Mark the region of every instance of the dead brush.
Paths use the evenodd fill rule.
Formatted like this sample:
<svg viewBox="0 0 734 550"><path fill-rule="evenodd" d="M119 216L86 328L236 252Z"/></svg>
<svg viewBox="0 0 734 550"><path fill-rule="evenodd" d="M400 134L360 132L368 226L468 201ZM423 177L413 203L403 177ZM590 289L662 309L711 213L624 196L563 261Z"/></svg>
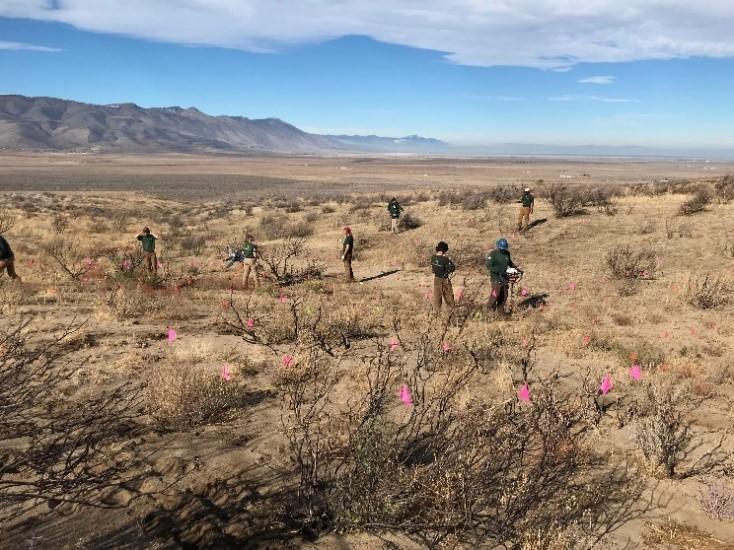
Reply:
<svg viewBox="0 0 734 550"><path fill-rule="evenodd" d="M629 245L624 245L613 249L608 252L606 258L606 262L612 276L617 279L624 280L651 280L657 277L658 265L657 255L654 250L647 248L634 249Z"/></svg>
<svg viewBox="0 0 734 550"><path fill-rule="evenodd" d="M722 202L727 203L734 199L734 174L727 174L720 178L716 183L714 187L715 193L718 199Z"/></svg>
<svg viewBox="0 0 734 550"><path fill-rule="evenodd" d="M710 482L706 484L706 489L702 491L699 497L699 502L703 511L712 519L720 520L729 520L734 519L734 489L728 484L722 481L717 482Z"/></svg>
<svg viewBox="0 0 734 550"><path fill-rule="evenodd" d="M713 196L710 190L706 188L700 188L693 196L682 203L679 208L679 215L689 215L705 211L707 207L713 202Z"/></svg>
<svg viewBox="0 0 734 550"><path fill-rule="evenodd" d="M580 189L570 187L563 184L553 184L548 188L547 197L552 206L557 217L569 217L579 215L583 213L585 200L583 195Z"/></svg>
<svg viewBox="0 0 734 550"><path fill-rule="evenodd" d="M145 385L145 399L148 411L158 424L167 428L183 428L224 421L230 417L243 402L244 392L242 385L232 380L227 381L215 370L205 365L182 362L174 364L156 365Z"/></svg>
<svg viewBox="0 0 734 550"><path fill-rule="evenodd" d="M66 238L58 237L43 246L43 252L52 258L62 273L75 280L80 279L96 267L96 260L84 255L80 251L80 247L78 242Z"/></svg>
<svg viewBox="0 0 734 550"><path fill-rule="evenodd" d="M734 289L734 281L725 274L707 274L690 277L688 281L685 295L688 302L697 308L702 309L712 309L731 303L731 294Z"/></svg>
<svg viewBox="0 0 734 550"><path fill-rule="evenodd" d="M727 466L731 458L723 446L728 437L728 431L709 443L705 442L702 436L694 434L692 422L686 418L694 408L700 405L700 399L694 399L684 388L674 387L670 384L656 384L648 383L645 387L646 391L645 400L648 415L636 423L636 442L652 473L670 478L683 478L718 471ZM698 452L699 457L694 460L690 457ZM709 447L705 452L699 452L703 446ZM679 467L685 464L686 468L680 472Z"/></svg>

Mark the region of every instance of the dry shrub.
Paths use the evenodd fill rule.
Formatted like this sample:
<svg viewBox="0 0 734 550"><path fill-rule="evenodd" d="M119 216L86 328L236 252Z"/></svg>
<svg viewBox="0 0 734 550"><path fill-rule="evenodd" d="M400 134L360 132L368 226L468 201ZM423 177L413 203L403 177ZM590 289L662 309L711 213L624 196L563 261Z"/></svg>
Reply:
<svg viewBox="0 0 734 550"><path fill-rule="evenodd" d="M408 360L399 353L391 353L380 343L355 355L350 377L362 384L339 410L330 397L337 365L328 356L302 353L300 363L282 377L283 425L288 441L289 455L301 481L288 515L306 531L384 529L416 534L431 548L451 538L472 546L487 544L518 548L545 532L579 529L579 538L596 536L622 517L638 513L632 503L640 496L640 487L622 467L609 466L608 457L596 456L584 442L586 427L584 413L577 401L556 395L549 385L540 383L532 405L520 406L510 400L504 407L482 402L468 409L461 406L461 395L480 368L472 349L457 354L438 353L441 331L401 344L414 352L417 364L409 369ZM413 402L408 411L396 398L402 383L410 388Z"/></svg>
<svg viewBox="0 0 734 550"><path fill-rule="evenodd" d="M682 215L689 215L704 211L711 203L713 199L711 191L706 188L701 188L690 198L682 203L679 208L679 213Z"/></svg>
<svg viewBox="0 0 734 550"><path fill-rule="evenodd" d="M143 285L137 287L132 284L124 284L109 292L106 298L97 303L95 315L99 318L110 318L118 320L123 320L144 318L173 320L186 319L192 316L192 304L186 297L179 293L165 290L159 290Z"/></svg>
<svg viewBox="0 0 734 550"><path fill-rule="evenodd" d="M714 187L716 195L722 202L728 202L734 199L734 175L730 174L724 176L717 181Z"/></svg>
<svg viewBox="0 0 734 550"><path fill-rule="evenodd" d="M94 269L96 265L95 260L86 256L81 250L78 242L64 237L58 236L43 246L43 251L54 260L60 271L65 275L73 279L79 279Z"/></svg>
<svg viewBox="0 0 734 550"><path fill-rule="evenodd" d="M712 519L721 520L729 520L734 519L734 490L730 485L723 482L712 482L707 484L706 488L699 497L699 502L703 511Z"/></svg>
<svg viewBox="0 0 734 550"><path fill-rule="evenodd" d="M700 454L700 450L704 443L702 437L694 435L691 421L685 417L701 403L694 400L685 387L664 383L646 383L646 393L639 409L649 411L649 416L636 422L636 442L652 472L657 475L682 478L704 473L709 473L725 466L730 459L729 453L721 449L729 433L722 435L710 444L710 449ZM700 455L694 460L690 457L698 450ZM686 464L685 471L677 471L682 464Z"/></svg>
<svg viewBox="0 0 734 550"><path fill-rule="evenodd" d="M411 230L419 228L423 225L423 221L407 212L403 213L400 219L400 227L406 230Z"/></svg>
<svg viewBox="0 0 734 550"><path fill-rule="evenodd" d="M289 285L322 278L324 267L314 260L309 260L304 264L303 257L307 255L308 249L306 237L287 236L282 241L266 246L259 247L260 257L274 281L282 285Z"/></svg>
<svg viewBox="0 0 734 550"><path fill-rule="evenodd" d="M726 541L722 541L710 534L692 526L679 523L671 520L663 524L647 523L642 539L647 548L666 550L673 548L680 550L732 550L732 544Z"/></svg>
<svg viewBox="0 0 734 550"><path fill-rule="evenodd" d="M286 215L267 215L260 220L259 225L258 232L268 240L291 238L304 238L313 234L313 227L307 221L291 222Z"/></svg>
<svg viewBox="0 0 734 550"><path fill-rule="evenodd" d="M578 215L584 213L584 197L578 188L572 188L562 184L553 184L548 191L548 199L552 206L557 217L568 217Z"/></svg>
<svg viewBox="0 0 734 550"><path fill-rule="evenodd" d="M657 255L654 250L647 248L634 249L631 245L624 245L616 248L608 252L606 258L606 262L614 278L622 280L650 280L656 277L658 268Z"/></svg>
<svg viewBox="0 0 734 550"><path fill-rule="evenodd" d="M328 205L324 205L321 210L322 214L331 214L335 212L337 210L332 206Z"/></svg>
<svg viewBox="0 0 734 550"><path fill-rule="evenodd" d="M731 294L734 289L734 282L728 276L717 274L708 274L693 276L688 280L686 296L689 303L700 309L712 309L730 303L731 299Z"/></svg>
<svg viewBox="0 0 734 550"><path fill-rule="evenodd" d="M0 207L0 235L1 235L9 231L14 227L15 223L15 217L9 209L5 207Z"/></svg>
<svg viewBox="0 0 734 550"><path fill-rule="evenodd" d="M187 427L226 420L231 413L243 403L243 387L233 380L227 381L222 378L219 372L200 364L178 362L174 365L166 364L156 366L146 384L145 397L148 409L151 415L160 425L171 428Z"/></svg>
<svg viewBox="0 0 734 550"><path fill-rule="evenodd" d="M187 255L200 256L206 248L208 237L199 233L197 234L190 234L183 236L178 240L177 245L180 251Z"/></svg>

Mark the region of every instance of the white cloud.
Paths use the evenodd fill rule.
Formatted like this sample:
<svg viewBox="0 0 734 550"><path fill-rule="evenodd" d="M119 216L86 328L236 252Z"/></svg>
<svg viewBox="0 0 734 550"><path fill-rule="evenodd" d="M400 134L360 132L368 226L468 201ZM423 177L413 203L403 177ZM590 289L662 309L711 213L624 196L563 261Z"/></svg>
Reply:
<svg viewBox="0 0 734 550"><path fill-rule="evenodd" d="M583 84L608 85L611 84L615 81L615 76L593 76L589 77L583 78L577 81Z"/></svg>
<svg viewBox="0 0 734 550"><path fill-rule="evenodd" d="M58 52L62 51L60 49L37 45L24 43L4 41L0 41L0 50L11 51L25 51L48 52Z"/></svg>
<svg viewBox="0 0 734 550"><path fill-rule="evenodd" d="M639 103L640 101L636 99L623 98L588 95L576 95L570 94L568 95L555 96L547 98L549 101L560 102L592 102L615 103Z"/></svg>
<svg viewBox="0 0 734 550"><path fill-rule="evenodd" d="M222 0L48 0L0 0L0 16L63 22L85 30L124 35L165 42L238 48L255 51L279 51L295 44L318 42L348 35L365 35L384 42L444 52L448 60L461 64L485 66L508 65L563 70L579 62L620 62L645 59L666 59L696 56L711 57L734 57L734 2L730 0L709 0L704 5L686 0L420 0Z"/></svg>

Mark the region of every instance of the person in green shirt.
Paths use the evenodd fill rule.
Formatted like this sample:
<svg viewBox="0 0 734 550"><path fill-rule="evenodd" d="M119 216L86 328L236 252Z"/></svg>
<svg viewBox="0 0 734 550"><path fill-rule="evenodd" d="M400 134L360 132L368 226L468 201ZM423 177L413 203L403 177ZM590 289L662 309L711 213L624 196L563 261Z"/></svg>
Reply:
<svg viewBox="0 0 734 550"><path fill-rule="evenodd" d="M530 216L533 212L534 208L534 198L529 187L524 189L524 192L520 200L518 201L521 205L518 215L517 222L517 230L520 231L529 226Z"/></svg>
<svg viewBox="0 0 734 550"><path fill-rule="evenodd" d="M348 227L344 227L343 232L345 237L344 238L342 246L342 260L344 265L345 277L348 282L354 282L354 277L352 267L352 263L354 244L354 239L352 234L352 230Z"/></svg>
<svg viewBox="0 0 734 550"><path fill-rule="evenodd" d="M391 231L395 234L397 234L399 230L399 224L400 216L403 210L395 197L393 197L388 204L387 209L390 215L391 219Z"/></svg>
<svg viewBox="0 0 734 550"><path fill-rule="evenodd" d="M455 271L455 266L447 254L449 249L447 242L440 241L435 248L435 253L431 258L431 265L434 276L433 307L435 312L439 312L444 301L447 307L452 310L455 306L455 302L453 290L450 278L451 274Z"/></svg>
<svg viewBox="0 0 734 550"><path fill-rule="evenodd" d="M257 272L257 259L258 255L257 250L257 246L254 242L254 238L252 234L247 234L242 248L243 266L243 287L246 291L249 286L249 278L251 271L253 275L255 289L259 287L259 284Z"/></svg>
<svg viewBox="0 0 734 550"><path fill-rule="evenodd" d="M509 243L505 238L501 238L496 243L496 248L492 250L487 259L486 265L490 274L491 286L491 293L488 306L491 310L501 309L504 305L508 297L509 283L507 272L507 268L516 268L511 258L509 250Z"/></svg>
<svg viewBox="0 0 734 550"><path fill-rule="evenodd" d="M148 227L144 227L141 233L137 236L137 240L141 242L143 253L143 261L145 266L148 271L154 274L157 274L158 263L156 253L156 242L158 238L156 235L152 234Z"/></svg>

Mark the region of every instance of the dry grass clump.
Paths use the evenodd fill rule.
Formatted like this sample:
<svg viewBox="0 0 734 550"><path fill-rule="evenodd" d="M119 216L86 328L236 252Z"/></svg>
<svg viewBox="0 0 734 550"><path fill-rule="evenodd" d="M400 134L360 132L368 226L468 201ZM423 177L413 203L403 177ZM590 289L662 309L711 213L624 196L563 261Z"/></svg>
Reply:
<svg viewBox="0 0 734 550"><path fill-rule="evenodd" d="M734 544L726 541L715 538L712 534L703 531L693 526L682 524L671 520L663 524L647 523L642 539L647 546L655 549L666 550L673 548L680 550L734 550Z"/></svg>
<svg viewBox="0 0 734 550"><path fill-rule="evenodd" d="M686 295L687 301L691 304L700 309L712 309L727 304L731 302L731 294L734 289L734 282L729 276L718 274L708 274L693 276L688 280Z"/></svg>
<svg viewBox="0 0 734 550"><path fill-rule="evenodd" d="M712 519L721 520L729 520L734 519L734 489L724 481L707 483L706 488L699 497L699 502L703 511Z"/></svg>
<svg viewBox="0 0 734 550"><path fill-rule="evenodd" d="M622 280L648 280L653 279L657 276L658 264L657 255L654 250L647 248L634 249L631 245L625 245L613 249L607 253L606 260L607 265L613 277Z"/></svg>
<svg viewBox="0 0 734 550"><path fill-rule="evenodd" d="M679 214L684 215L689 215L703 211L713 202L713 196L711 192L708 188L702 188L697 190L693 196L681 204L679 208Z"/></svg>
<svg viewBox="0 0 734 550"><path fill-rule="evenodd" d="M234 380L225 380L220 373L206 365L181 362L174 364L156 364L145 386L145 397L148 411L158 424L171 428L182 428L223 421L243 402L244 388Z"/></svg>
<svg viewBox="0 0 734 550"><path fill-rule="evenodd" d="M97 302L95 313L96 317L100 319L131 320L143 318L171 320L191 319L194 314L192 303L179 293L160 290L142 285L134 285L128 282L110 291L107 296Z"/></svg>

